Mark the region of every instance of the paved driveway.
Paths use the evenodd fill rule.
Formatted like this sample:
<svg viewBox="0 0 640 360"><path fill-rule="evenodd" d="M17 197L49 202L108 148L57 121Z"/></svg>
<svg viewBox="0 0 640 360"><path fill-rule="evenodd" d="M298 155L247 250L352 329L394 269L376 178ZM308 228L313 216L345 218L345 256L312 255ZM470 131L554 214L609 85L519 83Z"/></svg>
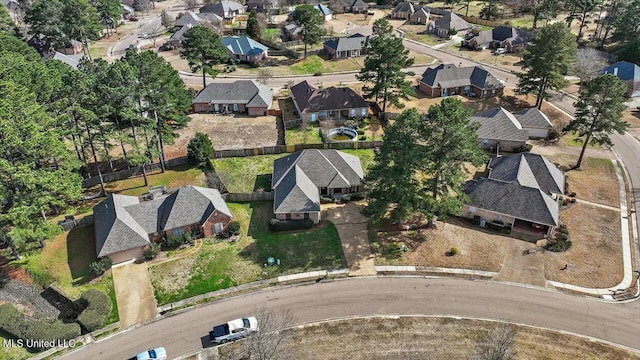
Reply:
<svg viewBox="0 0 640 360"><path fill-rule="evenodd" d="M120 320L120 328L124 329L136 324L144 322L155 318L157 313L156 309L157 307L152 286L150 280L146 263L140 264L131 263L112 268L113 278Z"/></svg>
<svg viewBox="0 0 640 360"><path fill-rule="evenodd" d="M323 205L322 219L330 221L335 225L338 232L349 271L349 275L353 276L362 275L371 275L376 273L375 268L375 263L371 252L367 229L367 218L360 213L360 208L357 204L351 203L344 205Z"/></svg>
<svg viewBox="0 0 640 360"><path fill-rule="evenodd" d="M544 287L551 287L547 282L545 275L545 259L540 248L535 244L520 240L514 239L505 256L503 262L501 271L494 277L494 280L527 284ZM527 251L533 251L530 253Z"/></svg>

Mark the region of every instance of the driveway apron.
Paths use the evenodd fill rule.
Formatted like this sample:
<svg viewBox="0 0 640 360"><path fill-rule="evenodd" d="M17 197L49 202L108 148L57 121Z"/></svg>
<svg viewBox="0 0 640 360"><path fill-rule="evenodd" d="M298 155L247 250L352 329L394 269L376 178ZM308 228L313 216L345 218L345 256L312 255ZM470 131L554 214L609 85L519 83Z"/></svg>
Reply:
<svg viewBox="0 0 640 360"><path fill-rule="evenodd" d="M155 318L157 313L156 309L157 307L146 263L140 264L131 263L129 264L118 266L112 268L113 278L120 320L120 328L124 329L129 327Z"/></svg>
<svg viewBox="0 0 640 360"><path fill-rule="evenodd" d="M526 284L544 287L552 287L547 282L545 276L545 261L541 249L534 244L514 239L503 260L502 269L494 278L494 280Z"/></svg>
<svg viewBox="0 0 640 360"><path fill-rule="evenodd" d="M368 239L367 222L367 218L360 213L360 208L357 204L349 203L345 205L332 206L323 211L322 218L333 223L337 229L350 276L369 275L375 274L375 262L370 247Z"/></svg>

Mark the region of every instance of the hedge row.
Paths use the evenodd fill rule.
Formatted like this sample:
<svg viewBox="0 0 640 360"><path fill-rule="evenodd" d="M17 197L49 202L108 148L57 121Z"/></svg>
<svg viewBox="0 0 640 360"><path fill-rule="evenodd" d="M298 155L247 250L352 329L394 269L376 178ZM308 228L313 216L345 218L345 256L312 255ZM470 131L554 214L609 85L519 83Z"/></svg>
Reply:
<svg viewBox="0 0 640 360"><path fill-rule="evenodd" d="M82 294L80 298L77 302L84 309L77 319L77 322L85 329L89 332L94 331L102 327L102 325L111 312L112 308L112 304L110 298L104 293L98 290L90 289Z"/></svg>
<svg viewBox="0 0 640 360"><path fill-rule="evenodd" d="M280 231L284 231L302 229L311 229L313 226L313 221L309 219L301 220L285 220L271 219L269 222L269 229L274 232Z"/></svg>
<svg viewBox="0 0 640 360"><path fill-rule="evenodd" d="M69 324L65 324L59 320L38 320L27 317L10 304L4 304L0 306L0 329L19 339L28 340L34 345L33 341L41 340L49 342L76 338L82 333L79 325L75 323ZM41 348L36 347L33 349L42 350Z"/></svg>

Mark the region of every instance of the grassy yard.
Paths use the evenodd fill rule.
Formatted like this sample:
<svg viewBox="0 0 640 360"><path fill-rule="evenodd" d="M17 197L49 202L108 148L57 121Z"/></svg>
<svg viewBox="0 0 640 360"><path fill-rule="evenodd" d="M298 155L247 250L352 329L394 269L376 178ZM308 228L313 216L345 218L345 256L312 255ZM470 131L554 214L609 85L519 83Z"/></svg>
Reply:
<svg viewBox="0 0 640 360"><path fill-rule="evenodd" d="M571 133L563 137L564 142L568 145L571 146L578 147L582 148L582 147L584 143L584 137L580 137L575 133ZM587 145L587 148L597 149L601 149L603 147L599 145L595 145L591 143Z"/></svg>
<svg viewBox="0 0 640 360"><path fill-rule="evenodd" d="M355 71L360 69L363 65L364 61L364 57L335 60L326 60L316 55L311 55L295 64L290 66L289 68L293 74L302 74L329 73L347 71Z"/></svg>
<svg viewBox="0 0 640 360"><path fill-rule="evenodd" d="M205 174L201 168L197 168L187 165L169 169L162 173L158 171L152 173L148 175L149 187L165 185L172 189L185 185L205 186ZM126 195L138 196L147 192L148 188L144 186L144 180L142 176L131 178L106 184L107 191L111 193L118 193ZM99 186L94 189L95 190L99 189Z"/></svg>
<svg viewBox="0 0 640 360"><path fill-rule="evenodd" d="M76 299L84 292L90 289L97 289L109 295L113 305L112 311L104 325L119 321L113 283L110 271L97 279L92 275L89 268L89 264L96 260L95 249L94 226L85 226L60 234L52 240L48 241L46 246L40 253L24 256L22 260L13 263L23 267L29 272L36 283L45 286L55 281L56 286L71 298Z"/></svg>
<svg viewBox="0 0 640 360"><path fill-rule="evenodd" d="M213 160L216 171L229 192L237 192L250 193L259 189L268 190L269 184L269 178L273 170L273 161L281 157L286 156L286 154L279 154L275 155L268 155L245 157L218 159Z"/></svg>
<svg viewBox="0 0 640 360"><path fill-rule="evenodd" d="M303 130L298 127L296 128L287 129L285 135L285 142L287 145L302 144L318 144L323 142L320 136L319 132L319 128L316 126L310 126L306 133L307 138L305 142L304 136L305 135Z"/></svg>
<svg viewBox="0 0 640 360"><path fill-rule="evenodd" d="M338 268L344 266L340 242L335 227L329 223L323 223L313 229L280 233L271 233L266 224L272 217L272 202L258 202L247 204L228 203L236 221L241 223L241 239L235 243L218 242L216 243L206 242L198 253L179 260L158 265L150 268L150 274L156 297L160 305L208 292L258 280L264 276L271 277L284 274L330 268ZM263 269L262 264L266 263L268 256L281 260L281 265Z"/></svg>

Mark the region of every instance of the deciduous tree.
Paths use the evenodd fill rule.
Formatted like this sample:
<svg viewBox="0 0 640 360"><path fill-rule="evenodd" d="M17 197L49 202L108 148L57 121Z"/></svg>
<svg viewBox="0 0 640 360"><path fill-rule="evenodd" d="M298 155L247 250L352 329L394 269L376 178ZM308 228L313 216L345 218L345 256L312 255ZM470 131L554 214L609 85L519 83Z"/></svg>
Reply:
<svg viewBox="0 0 640 360"><path fill-rule="evenodd" d="M195 26L185 32L184 39L182 43L183 49L180 53L180 56L188 61L190 67L193 72L202 71L203 87L206 87L206 75L207 73L214 77L218 74L214 67L216 65L222 63L228 59L228 54L227 49L223 46L220 36L210 29L203 26Z"/></svg>
<svg viewBox="0 0 640 360"><path fill-rule="evenodd" d="M515 336L517 335L517 331L513 328L505 325L493 328L489 331L479 344L471 358L471 360L510 360L514 358L516 352L515 347Z"/></svg>
<svg viewBox="0 0 640 360"><path fill-rule="evenodd" d="M625 95L627 88L625 83L612 74L604 74L592 80L580 90L579 100L576 104L575 118L565 127L564 132L574 132L584 140L580 155L574 168L580 168L586 148L589 143L612 146L610 135L614 132L623 133L629 124L622 119L622 114L625 109Z"/></svg>

